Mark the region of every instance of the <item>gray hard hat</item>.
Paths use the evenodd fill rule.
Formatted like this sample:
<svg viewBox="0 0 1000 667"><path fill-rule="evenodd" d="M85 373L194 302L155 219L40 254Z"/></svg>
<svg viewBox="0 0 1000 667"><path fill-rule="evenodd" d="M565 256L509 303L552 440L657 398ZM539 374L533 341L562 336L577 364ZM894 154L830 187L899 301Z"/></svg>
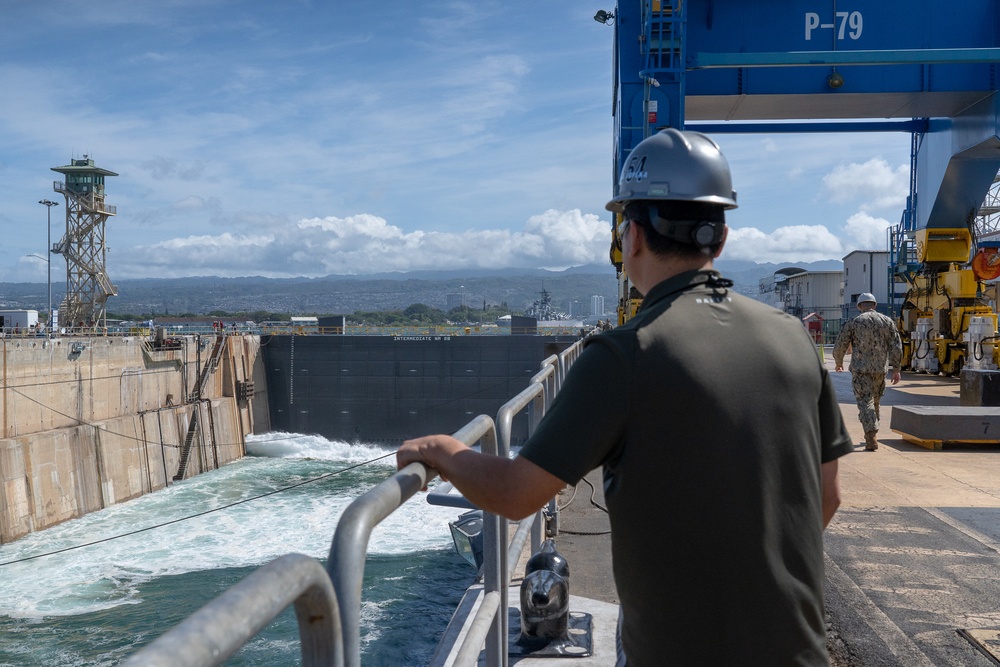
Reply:
<svg viewBox="0 0 1000 667"><path fill-rule="evenodd" d="M737 208L736 193L733 189L729 166L718 145L706 135L696 132L667 128L639 142L630 153L621 171L618 186L618 194L605 206L608 211L622 212L626 203L633 200L686 201L721 205L725 209Z"/></svg>
<svg viewBox="0 0 1000 667"><path fill-rule="evenodd" d="M872 293L862 293L858 296L857 303L859 305L863 303L868 302L873 304L877 304L877 301L875 297Z"/></svg>

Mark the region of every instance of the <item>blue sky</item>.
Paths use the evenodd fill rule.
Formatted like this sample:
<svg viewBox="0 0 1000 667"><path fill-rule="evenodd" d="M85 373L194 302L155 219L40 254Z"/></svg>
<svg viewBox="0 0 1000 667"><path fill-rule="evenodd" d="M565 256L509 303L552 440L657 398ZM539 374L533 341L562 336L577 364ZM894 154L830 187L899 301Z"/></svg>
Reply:
<svg viewBox="0 0 1000 667"><path fill-rule="evenodd" d="M69 2L5 2L0 39L0 281L45 281L44 263L26 255L46 253L44 197L61 202L53 211L53 243L64 228L64 199L52 190L53 168L86 155L120 176L107 180L107 199L119 212L107 225L108 272L112 279L201 275L278 277L477 267L562 267L607 261L611 215L603 210L612 190L612 29L592 20L596 10L614 5L564 0L534 2L341 2L196 0ZM853 249L884 248L885 227L898 221L906 196L909 137L905 135L716 135L730 162L741 208L731 213L726 259L796 262L841 258ZM53 281L62 280L64 262L53 257Z"/></svg>

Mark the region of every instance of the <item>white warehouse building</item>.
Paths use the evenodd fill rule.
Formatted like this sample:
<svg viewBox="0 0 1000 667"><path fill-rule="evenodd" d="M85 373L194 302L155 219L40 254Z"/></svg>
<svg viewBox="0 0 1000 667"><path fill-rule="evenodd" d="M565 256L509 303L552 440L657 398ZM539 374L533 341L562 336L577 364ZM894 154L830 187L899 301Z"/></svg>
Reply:
<svg viewBox="0 0 1000 667"><path fill-rule="evenodd" d="M877 310L886 315L891 311L898 313L907 289L906 283L892 283L895 291L895 309L891 308L888 297L889 291L889 253L885 251L855 250L843 258L844 266L843 276L844 284L843 302L844 310L843 317L850 318L857 315L856 305L859 294L867 292L874 294L878 304Z"/></svg>
<svg viewBox="0 0 1000 667"><path fill-rule="evenodd" d="M785 311L800 318L804 318L811 314L815 314L824 320L839 321L842 315L842 271L806 271L788 277L786 281Z"/></svg>

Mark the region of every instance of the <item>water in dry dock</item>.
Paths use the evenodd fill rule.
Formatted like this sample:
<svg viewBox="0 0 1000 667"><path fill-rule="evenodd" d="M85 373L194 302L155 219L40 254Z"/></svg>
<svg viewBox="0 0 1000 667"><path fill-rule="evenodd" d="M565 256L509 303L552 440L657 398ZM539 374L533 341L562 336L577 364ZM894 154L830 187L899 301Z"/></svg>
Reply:
<svg viewBox="0 0 1000 667"><path fill-rule="evenodd" d="M393 458L339 472L388 453L379 447L331 442L317 436L270 434L248 442L249 457L223 468L177 484L165 490L81 518L0 547L0 666L113 666L264 563L288 552L305 553L325 562L337 519L349 502L394 472ZM475 574L453 551L447 526L457 510L431 507L420 498L410 502L376 529L369 546L362 603L362 658L365 665L426 664L458 600ZM226 664L233 665L298 664L298 633L293 610L288 610ZM82 548L31 560L24 559L122 535L151 526L162 526ZM232 504L330 473L339 473L319 481L240 504ZM230 505L226 508L191 519L169 522Z"/></svg>

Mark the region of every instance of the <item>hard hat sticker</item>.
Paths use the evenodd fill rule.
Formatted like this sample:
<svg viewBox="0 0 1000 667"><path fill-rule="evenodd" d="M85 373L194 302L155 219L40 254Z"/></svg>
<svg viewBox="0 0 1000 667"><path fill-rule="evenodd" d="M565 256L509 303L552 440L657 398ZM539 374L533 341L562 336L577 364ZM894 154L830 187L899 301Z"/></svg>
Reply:
<svg viewBox="0 0 1000 667"><path fill-rule="evenodd" d="M625 173L625 182L644 180L648 175L645 166L646 156L637 157L639 158L634 157L630 160Z"/></svg>

